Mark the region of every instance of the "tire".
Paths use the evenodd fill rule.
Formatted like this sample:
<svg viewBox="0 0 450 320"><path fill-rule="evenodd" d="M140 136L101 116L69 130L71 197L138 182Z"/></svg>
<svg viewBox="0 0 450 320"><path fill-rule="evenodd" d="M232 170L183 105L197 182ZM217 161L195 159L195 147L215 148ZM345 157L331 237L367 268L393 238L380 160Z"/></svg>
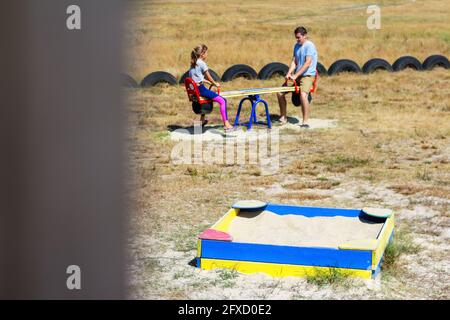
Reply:
<svg viewBox="0 0 450 320"><path fill-rule="evenodd" d="M255 70L251 67L247 65L243 64L239 64L231 67L226 70L222 76L222 81L227 82L225 81L230 81L239 77L243 77L249 79L255 79L257 78L257 74Z"/></svg>
<svg viewBox="0 0 450 320"><path fill-rule="evenodd" d="M397 72L403 70L407 68L411 68L417 70L422 70L422 65L419 60L411 56L402 56L396 60L392 66L393 66L393 70Z"/></svg>
<svg viewBox="0 0 450 320"><path fill-rule="evenodd" d="M212 77L215 81L221 81L221 79L219 75L213 70L212 69L208 69ZM182 76L180 79L179 84L184 84L184 80L189 76L189 71L186 71Z"/></svg>
<svg viewBox="0 0 450 320"><path fill-rule="evenodd" d="M336 75L342 72L348 72L361 73L361 68L354 61L346 59L342 59L334 62L330 67L328 71L328 75L333 76L331 75Z"/></svg>
<svg viewBox="0 0 450 320"><path fill-rule="evenodd" d="M320 76L326 76L328 75L327 70L324 65L319 62L317 62L317 64L316 68Z"/></svg>
<svg viewBox="0 0 450 320"><path fill-rule="evenodd" d="M422 68L425 70L431 70L436 67L442 67L446 69L450 68L450 63L448 59L444 56L440 55L432 55L427 58L423 61Z"/></svg>
<svg viewBox="0 0 450 320"><path fill-rule="evenodd" d="M169 73L162 71L156 71L158 72L153 72L147 75L141 82L141 86L144 87L151 87L161 83L167 83L170 85L176 85L177 81L175 77Z"/></svg>
<svg viewBox="0 0 450 320"><path fill-rule="evenodd" d="M283 77L288 73L289 67L286 65L282 63L278 62L273 62L264 66L259 72L257 76L258 79L263 80L269 79L273 77L274 76L279 75Z"/></svg>
<svg viewBox="0 0 450 320"><path fill-rule="evenodd" d="M368 60L363 66L362 69L363 73L367 74L372 73L378 70L385 70L390 72L394 71L392 67L386 60L378 58Z"/></svg>
<svg viewBox="0 0 450 320"><path fill-rule="evenodd" d="M139 86L137 82L130 76L128 74L122 73L120 75L121 86L127 88L138 88Z"/></svg>

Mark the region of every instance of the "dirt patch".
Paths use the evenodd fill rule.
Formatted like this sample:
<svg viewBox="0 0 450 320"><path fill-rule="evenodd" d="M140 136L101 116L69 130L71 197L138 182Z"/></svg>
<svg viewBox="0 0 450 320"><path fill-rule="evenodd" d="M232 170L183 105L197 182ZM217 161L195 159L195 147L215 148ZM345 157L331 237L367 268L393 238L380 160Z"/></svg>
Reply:
<svg viewBox="0 0 450 320"><path fill-rule="evenodd" d="M268 130L264 127L260 127L256 126L250 130L245 127L239 127L235 132L225 133L221 126L206 126L203 128L200 126L179 127L169 132L170 139L174 141L219 141L219 142L230 139L237 140L250 141L263 138L272 133L277 133L280 131L286 131L299 132L309 130L329 128L333 128L337 126L337 120L319 119L310 119L309 123L310 127L308 130L300 127L300 119L296 117L289 117L294 119L295 123L287 123L286 125L279 127L274 127L270 130Z"/></svg>
<svg viewBox="0 0 450 320"><path fill-rule="evenodd" d="M296 120L296 124L289 122L281 128L284 130L288 129L289 130L297 131L297 132L314 129L334 128L337 127L337 120L329 119L319 119L313 118L309 119L308 123L310 127L311 128L305 129L300 127L300 123L301 123L300 119L297 117L292 117Z"/></svg>

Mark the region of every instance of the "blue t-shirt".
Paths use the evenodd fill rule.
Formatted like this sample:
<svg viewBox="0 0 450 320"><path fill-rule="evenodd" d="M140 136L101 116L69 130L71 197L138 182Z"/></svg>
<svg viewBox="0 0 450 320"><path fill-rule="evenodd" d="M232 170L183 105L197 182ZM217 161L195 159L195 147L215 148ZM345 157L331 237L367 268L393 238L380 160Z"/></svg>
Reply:
<svg viewBox="0 0 450 320"><path fill-rule="evenodd" d="M207 64L201 59L198 59L195 67L190 69L189 72L189 76L197 83L203 82L204 80L204 71L205 73L208 69L208 68Z"/></svg>
<svg viewBox="0 0 450 320"><path fill-rule="evenodd" d="M306 75L315 76L316 72L318 56L317 51L315 45L310 41L308 40L302 45L298 43L294 46L293 55L296 61L296 66L295 73L302 67L306 60L306 56L312 56L312 61L310 65L306 71L300 76L308 76Z"/></svg>

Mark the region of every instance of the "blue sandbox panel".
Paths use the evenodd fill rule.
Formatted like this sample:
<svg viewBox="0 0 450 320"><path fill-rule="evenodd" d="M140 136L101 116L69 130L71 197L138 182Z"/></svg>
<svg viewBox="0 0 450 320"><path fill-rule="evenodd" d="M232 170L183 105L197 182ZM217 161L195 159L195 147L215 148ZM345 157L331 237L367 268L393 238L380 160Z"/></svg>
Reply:
<svg viewBox="0 0 450 320"><path fill-rule="evenodd" d="M351 209L329 208L307 207L294 206L286 205L268 204L265 210L281 215L291 214L298 215L302 215L308 217L327 216L331 217L336 216L353 217L357 217L361 214L361 210L357 209Z"/></svg>
<svg viewBox="0 0 450 320"><path fill-rule="evenodd" d="M371 269L372 255L372 251L345 250L317 247L304 247L284 246L244 243L239 243L209 240L202 240L202 245L201 258L247 261L286 264L332 267L367 270Z"/></svg>

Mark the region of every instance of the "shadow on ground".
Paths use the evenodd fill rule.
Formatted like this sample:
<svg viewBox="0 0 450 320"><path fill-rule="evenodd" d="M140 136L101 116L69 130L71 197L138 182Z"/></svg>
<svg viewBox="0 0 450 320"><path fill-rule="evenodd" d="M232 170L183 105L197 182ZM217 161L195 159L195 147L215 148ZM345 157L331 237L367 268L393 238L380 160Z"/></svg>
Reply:
<svg viewBox="0 0 450 320"><path fill-rule="evenodd" d="M223 126L221 125L217 125L209 126L211 125L205 126L193 126L195 125L188 126L172 125L168 125L167 128L169 132L178 131L181 133L188 134L186 135L202 134L208 131L218 130L219 129L223 128Z"/></svg>
<svg viewBox="0 0 450 320"><path fill-rule="evenodd" d="M298 118L294 117L289 117L288 115L287 120L287 122L290 124L299 124L300 122ZM279 115L275 115L271 114L270 117L271 121L273 121L275 125L280 123L279 121L280 117Z"/></svg>

